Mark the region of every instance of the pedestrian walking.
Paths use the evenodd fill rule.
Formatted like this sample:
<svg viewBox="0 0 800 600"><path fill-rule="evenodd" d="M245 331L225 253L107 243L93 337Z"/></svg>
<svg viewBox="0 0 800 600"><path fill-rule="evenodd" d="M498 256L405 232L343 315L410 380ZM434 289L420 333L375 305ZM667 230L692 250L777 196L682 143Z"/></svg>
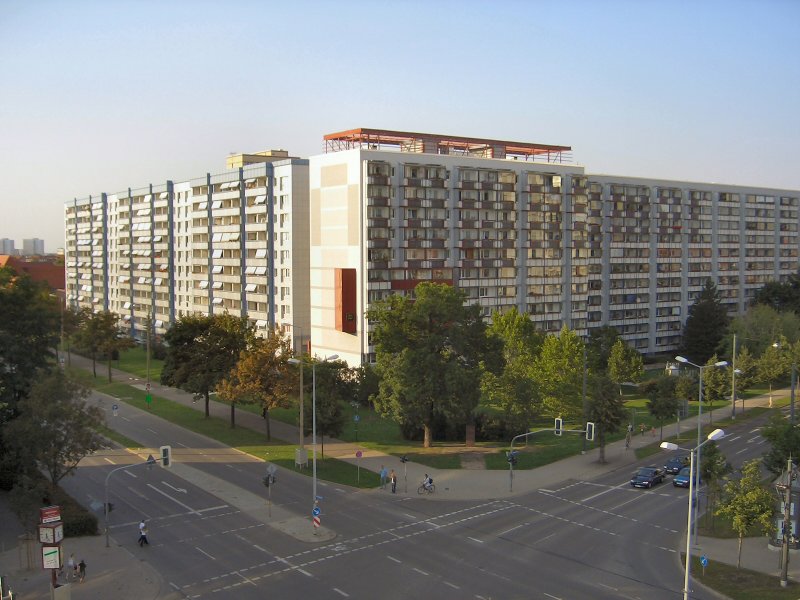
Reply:
<svg viewBox="0 0 800 600"><path fill-rule="evenodd" d="M86 564L84 559L81 559L81 560L78 566L79 568L79 579L80 583L83 583L85 579L86 571Z"/></svg>
<svg viewBox="0 0 800 600"><path fill-rule="evenodd" d="M381 468L379 473L380 475L380 485L381 489L385 489L386 487L387 477L388 473L387 470L384 465L381 465Z"/></svg>
<svg viewBox="0 0 800 600"><path fill-rule="evenodd" d="M390 472L389 477L391 485L391 491L393 494L396 493L397 475L393 468Z"/></svg>
<svg viewBox="0 0 800 600"><path fill-rule="evenodd" d="M147 527L144 520L141 520L139 524L139 536L138 543L141 548L145 544L149 545L147 538Z"/></svg>
<svg viewBox="0 0 800 600"><path fill-rule="evenodd" d="M645 431L645 426L642 422L639 427L640 431L640 435L643 436Z"/></svg>
<svg viewBox="0 0 800 600"><path fill-rule="evenodd" d="M629 430L626 434L625 441L625 449L628 450L630 446L631 440L631 433Z"/></svg>
<svg viewBox="0 0 800 600"><path fill-rule="evenodd" d="M78 571L78 566L76 562L75 563L74 553L71 553L67 562L67 572L66 576L67 580L75 579L77 575Z"/></svg>
<svg viewBox="0 0 800 600"><path fill-rule="evenodd" d="M653 426L651 429L651 436L654 437L656 436L656 428Z"/></svg>

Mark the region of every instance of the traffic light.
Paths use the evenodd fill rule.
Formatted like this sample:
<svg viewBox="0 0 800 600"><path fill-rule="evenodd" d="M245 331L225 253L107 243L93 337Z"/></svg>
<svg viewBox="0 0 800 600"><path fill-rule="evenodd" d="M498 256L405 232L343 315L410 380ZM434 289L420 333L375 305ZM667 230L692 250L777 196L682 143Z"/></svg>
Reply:
<svg viewBox="0 0 800 600"><path fill-rule="evenodd" d="M109 502L105 506L107 514L112 512L114 508L114 504Z"/></svg>
<svg viewBox="0 0 800 600"><path fill-rule="evenodd" d="M562 435L563 429L563 420L560 416L555 418L554 429L555 435L560 436Z"/></svg>
<svg viewBox="0 0 800 600"><path fill-rule="evenodd" d="M161 461L161 465L166 468L169 468L171 465L171 446L167 445L167 446L160 446Z"/></svg>
<svg viewBox="0 0 800 600"><path fill-rule="evenodd" d="M408 459L406 455L403 455L400 459L401 463L405 463L408 462Z"/></svg>
<svg viewBox="0 0 800 600"><path fill-rule="evenodd" d="M591 441L593 441L595 437L595 423L591 422L587 422L586 425L586 440Z"/></svg>
<svg viewBox="0 0 800 600"><path fill-rule="evenodd" d="M262 482L264 486L269 488L270 486L275 484L276 480L276 479L275 475L271 474L267 474L266 476L262 478Z"/></svg>
<svg viewBox="0 0 800 600"><path fill-rule="evenodd" d="M519 453L516 451L512 451L507 454L507 461L512 465L516 465L518 461L517 454Z"/></svg>

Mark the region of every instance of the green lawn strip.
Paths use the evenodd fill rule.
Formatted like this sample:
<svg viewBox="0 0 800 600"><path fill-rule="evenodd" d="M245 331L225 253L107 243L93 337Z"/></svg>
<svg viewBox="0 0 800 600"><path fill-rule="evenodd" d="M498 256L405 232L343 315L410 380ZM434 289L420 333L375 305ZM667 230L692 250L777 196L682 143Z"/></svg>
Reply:
<svg viewBox="0 0 800 600"><path fill-rule="evenodd" d="M146 378L148 373L147 364L147 354L145 346L137 346L120 353L119 361L112 361L112 367L128 372L141 378ZM150 380L155 382L159 381L163 365L163 361L151 357L149 366ZM103 369L107 372L107 363L103 361Z"/></svg>
<svg viewBox="0 0 800 600"><path fill-rule="evenodd" d="M730 565L709 559L708 565L704 570L698 557L692 556L692 576L694 580L734 600L797 600L800 594L800 584L790 581L788 587L782 588L778 577L741 568L737 569L735 565Z"/></svg>
<svg viewBox="0 0 800 600"><path fill-rule="evenodd" d="M294 445L281 442L266 442L264 434L242 427L231 428L228 420L214 417L206 418L202 412L154 395L150 412L170 422L262 459L266 458L268 452L270 462L275 462L287 468L294 468ZM331 458L323 458L318 454L317 476L321 479L341 484L364 488L376 487L379 483L379 476L364 469L360 470L351 464ZM148 410L144 391L122 383L113 382L109 384L106 378L98 377L96 381L90 373L77 369L74 375L100 392L113 396L124 402L143 410ZM310 469L306 469L305 473L310 474Z"/></svg>

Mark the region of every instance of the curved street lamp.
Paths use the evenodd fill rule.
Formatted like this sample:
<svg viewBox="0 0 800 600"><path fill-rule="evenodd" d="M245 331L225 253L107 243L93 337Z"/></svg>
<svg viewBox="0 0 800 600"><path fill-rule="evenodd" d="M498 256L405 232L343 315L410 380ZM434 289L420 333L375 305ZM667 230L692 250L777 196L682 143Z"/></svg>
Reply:
<svg viewBox="0 0 800 600"><path fill-rule="evenodd" d="M675 359L679 362L693 366L699 370L699 400L697 422L697 459L699 464L701 452L700 454L702 427L702 419L703 387L703 372L705 368L713 367L722 368L728 365L728 361L719 361L711 365L705 365L701 366L690 361L686 358L682 356L676 356ZM697 507L695 504L695 531L694 529L695 541L697 536L696 519Z"/></svg>
<svg viewBox="0 0 800 600"><path fill-rule="evenodd" d="M686 549L686 554L683 596L684 600L689 600L690 596L691 539L692 525L692 504L697 505L695 498L695 469L699 473L699 460L700 448L708 442L717 440L722 438L726 435L722 429L716 429L709 434L705 440L692 449L683 448L671 442L661 442L660 447L667 450L688 450L690 454L689 494L687 514Z"/></svg>

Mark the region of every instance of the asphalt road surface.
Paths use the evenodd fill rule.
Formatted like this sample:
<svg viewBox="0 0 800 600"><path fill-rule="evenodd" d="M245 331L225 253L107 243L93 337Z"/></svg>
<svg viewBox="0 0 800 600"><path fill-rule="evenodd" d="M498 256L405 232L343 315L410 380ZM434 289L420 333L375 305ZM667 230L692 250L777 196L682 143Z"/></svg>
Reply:
<svg viewBox="0 0 800 600"><path fill-rule="evenodd" d="M122 465L136 465L113 473L109 480L111 542L128 547L135 557L153 564L179 597L219 599L308 598L406 599L410 598L473 599L681 599L684 573L680 563L680 541L686 526L687 491L665 482L651 490L631 489L628 470L589 481L571 480L515 498L484 501L447 501L318 483L323 522L331 536L314 537L310 520L311 478L280 469L270 508L262 482L266 463L123 404L118 417L108 416L108 425L149 447L172 444L175 469L144 466L145 456L114 450L101 451L83 461L76 475L63 484L74 496L102 514L106 478L111 470ZM737 425L718 445L734 465L762 454L767 449L755 423ZM148 522L150 546L137 547L137 524L142 517ZM667 453L646 459L642 464L663 464ZM703 600L715 597L698 587L692 597ZM110 400L102 402L110 414Z"/></svg>

